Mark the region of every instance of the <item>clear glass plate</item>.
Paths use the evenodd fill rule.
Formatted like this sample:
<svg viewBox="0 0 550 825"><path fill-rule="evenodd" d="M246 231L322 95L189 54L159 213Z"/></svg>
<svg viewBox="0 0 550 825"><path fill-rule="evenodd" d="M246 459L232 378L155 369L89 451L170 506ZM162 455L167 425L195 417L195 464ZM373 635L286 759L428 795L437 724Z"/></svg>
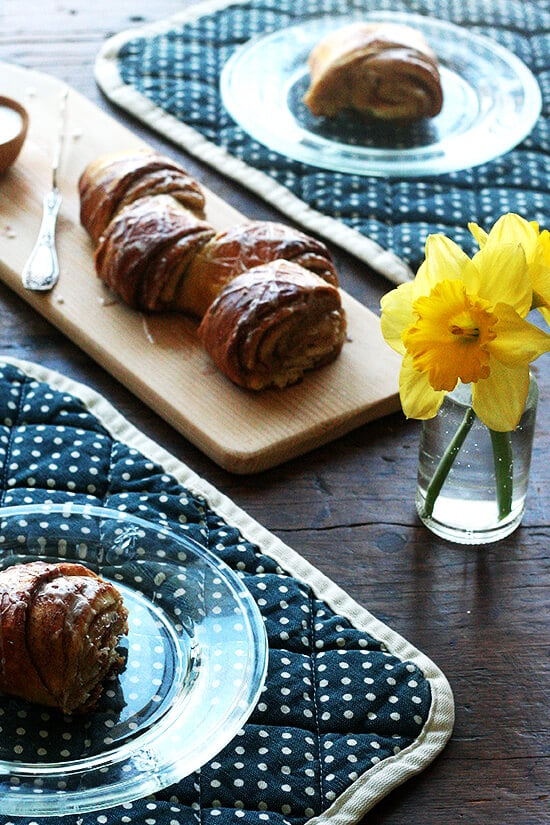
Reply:
<svg viewBox="0 0 550 825"><path fill-rule="evenodd" d="M0 694L0 813L6 815L51 816L96 810L140 798L177 782L217 754L238 732L253 709L263 685L267 666L267 640L263 620L253 599L239 577L221 561L188 538L122 512L82 505L34 505L0 509L0 569L32 561L78 561L117 586L129 611L129 634L121 643L121 654L126 656L126 668L108 683L94 712L66 717L61 712Z"/></svg>
<svg viewBox="0 0 550 825"><path fill-rule="evenodd" d="M471 167L487 162L509 151L529 134L541 111L541 94L536 80L524 63L503 47L487 38L445 21L414 14L393 12L370 12L360 16L362 20L401 23L422 31L439 59L444 102L443 109L437 117L406 127L369 124L349 112L331 119L313 116L301 99L309 85L308 54L327 32L345 25L358 17L324 17L253 39L236 50L224 67L220 80L222 100L229 114L251 136L269 148L298 161L339 172L398 178L439 174Z"/></svg>

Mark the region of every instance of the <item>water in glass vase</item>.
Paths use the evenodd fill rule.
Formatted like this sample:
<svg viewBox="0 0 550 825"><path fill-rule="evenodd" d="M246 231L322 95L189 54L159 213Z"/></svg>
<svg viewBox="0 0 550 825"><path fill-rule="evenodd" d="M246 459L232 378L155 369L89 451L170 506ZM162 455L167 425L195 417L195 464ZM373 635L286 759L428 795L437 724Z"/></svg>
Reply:
<svg viewBox="0 0 550 825"><path fill-rule="evenodd" d="M510 534L519 524L524 513L529 476L538 394L536 381L532 376L525 409L517 428L512 432L498 435L496 445L489 430L476 416L468 431L471 394L469 385L462 385L448 395L436 417L423 422L419 454L416 507L421 520L433 533L449 540L465 544L482 544L498 540ZM451 467L435 499L430 484L441 465L441 461L461 426L467 433L452 462Z"/></svg>

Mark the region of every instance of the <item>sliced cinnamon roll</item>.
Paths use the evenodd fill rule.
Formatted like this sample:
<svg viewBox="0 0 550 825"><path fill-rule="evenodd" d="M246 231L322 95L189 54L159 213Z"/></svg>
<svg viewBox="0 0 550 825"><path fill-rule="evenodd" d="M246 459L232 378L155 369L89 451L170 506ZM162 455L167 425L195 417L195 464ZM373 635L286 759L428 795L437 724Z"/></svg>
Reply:
<svg viewBox="0 0 550 825"><path fill-rule="evenodd" d="M170 196L157 195L139 199L121 209L105 229L95 253L95 265L97 274L106 285L127 304L134 308L147 311L186 309L180 305L179 294L190 263L196 253L216 233L212 226L183 207Z"/></svg>
<svg viewBox="0 0 550 825"><path fill-rule="evenodd" d="M435 116L442 110L443 98L440 74L437 59L421 32L407 26L389 23L370 23L357 21L330 33L315 46L309 56L310 86L304 97L304 101L314 115L332 117L347 109L354 110L364 116L385 121L409 122Z"/></svg>
<svg viewBox="0 0 550 825"><path fill-rule="evenodd" d="M180 292L180 305L196 316L202 317L212 302L227 284L240 274L259 265L278 259L292 261L315 273L330 283L338 286L338 277L328 249L323 243L298 230L277 222L265 221L251 221L237 225L218 233L198 251L191 263Z"/></svg>
<svg viewBox="0 0 550 825"><path fill-rule="evenodd" d="M119 210L128 204L142 197L151 195L168 194L188 209L202 216L205 204L205 198L197 181L177 162L158 153L146 149L129 152L103 155L90 162L80 177L78 186L80 198L80 221L96 244L110 221Z"/></svg>
<svg viewBox="0 0 550 825"><path fill-rule="evenodd" d="M328 363L337 357L345 340L346 320L338 289L315 274L292 262L278 260L251 269L232 280L208 308L199 328L199 336L206 350L218 368L235 383L248 389L259 390L269 387L284 387L300 380L307 371Z"/></svg>
<svg viewBox="0 0 550 825"><path fill-rule="evenodd" d="M53 564L38 561L9 567L0 573L0 691L35 703L58 708L67 714L92 710L101 694L106 678L123 667L124 661L117 649L120 640L127 631L127 610L117 589L80 564L68 563Z"/></svg>

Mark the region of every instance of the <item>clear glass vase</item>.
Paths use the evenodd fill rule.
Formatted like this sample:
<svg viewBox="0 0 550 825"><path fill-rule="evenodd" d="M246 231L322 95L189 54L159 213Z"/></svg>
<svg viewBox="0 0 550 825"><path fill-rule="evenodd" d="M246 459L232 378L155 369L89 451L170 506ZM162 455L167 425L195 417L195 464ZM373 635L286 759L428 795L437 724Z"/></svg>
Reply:
<svg viewBox="0 0 550 825"><path fill-rule="evenodd" d="M420 519L435 534L448 540L464 544L483 544L499 540L513 532L520 523L525 509L538 398L536 379L532 375L525 408L517 428L509 433L499 434L494 438L488 428L471 413L471 391L469 385L461 385L447 396L437 416L423 422L419 452L416 506ZM461 427L468 434L456 452L447 475L442 470L449 447ZM444 480L434 500L434 491L443 476ZM437 481L430 487L435 475Z"/></svg>

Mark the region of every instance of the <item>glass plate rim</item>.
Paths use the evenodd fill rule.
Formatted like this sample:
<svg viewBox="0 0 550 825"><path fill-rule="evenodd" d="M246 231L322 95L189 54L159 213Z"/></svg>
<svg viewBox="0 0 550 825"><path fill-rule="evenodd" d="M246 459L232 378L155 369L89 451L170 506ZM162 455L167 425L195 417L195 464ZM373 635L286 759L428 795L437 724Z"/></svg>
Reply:
<svg viewBox="0 0 550 825"><path fill-rule="evenodd" d="M57 791L46 794L33 792L0 795L0 814L20 815L22 803L27 803L24 815L58 816L96 811L141 798L181 780L212 758L233 739L250 715L262 691L267 673L269 651L266 628L259 609L242 578L214 553L190 536L177 534L170 525L162 525L123 510L73 502L38 503L0 507L0 524L7 518L29 515L60 514L64 517L78 515L110 519L139 526L146 530L174 537L177 542L201 559L219 576L239 603L247 608L246 618L260 645L250 650L254 657L253 670L256 682L244 687L248 692L246 706L241 701L234 705L230 724L216 743L216 747L205 748L203 757L195 758L195 763L183 773L177 769L177 760L165 765L162 779L148 771L126 783L122 782L74 791ZM0 759L0 770L4 781L14 777L51 779L78 774L77 761L42 763L16 762ZM118 746L109 752L101 763L101 753L89 763L92 769L122 764L132 751L132 742ZM165 731L159 733L156 722L141 736L140 749L157 740ZM4 552L0 545L0 559Z"/></svg>
<svg viewBox="0 0 550 825"><path fill-rule="evenodd" d="M498 158L515 147L530 133L542 110L542 94L535 76L522 60L503 45L482 34L464 29L451 21L427 15L404 11L375 10L351 14L320 14L300 23L256 35L235 49L222 68L219 85L221 100L226 110L237 124L251 137L269 149L298 162L329 171L377 177L404 178L436 175L471 168ZM472 162L454 161L440 150L439 156L431 165L425 155L439 145L408 149L387 149L358 147L332 142L327 138L319 138L320 143L335 149L341 147L346 151L351 151L352 159L339 164L319 153L315 154L299 143L273 139L270 129L263 129L252 115L251 108L239 107L232 91L234 76L241 62L258 47L267 46L282 36L291 37L299 33L318 32L319 39L328 25L333 24L336 19L341 27L352 22L396 22L413 26L434 26L439 32L445 31L455 35L460 41L476 43L479 48L496 56L514 70L517 79L521 81L525 97L522 116L517 118L516 132L504 131L501 143L490 144L498 147L485 152L479 152ZM312 134L299 124L296 129L303 137ZM359 168L359 162L366 165Z"/></svg>

